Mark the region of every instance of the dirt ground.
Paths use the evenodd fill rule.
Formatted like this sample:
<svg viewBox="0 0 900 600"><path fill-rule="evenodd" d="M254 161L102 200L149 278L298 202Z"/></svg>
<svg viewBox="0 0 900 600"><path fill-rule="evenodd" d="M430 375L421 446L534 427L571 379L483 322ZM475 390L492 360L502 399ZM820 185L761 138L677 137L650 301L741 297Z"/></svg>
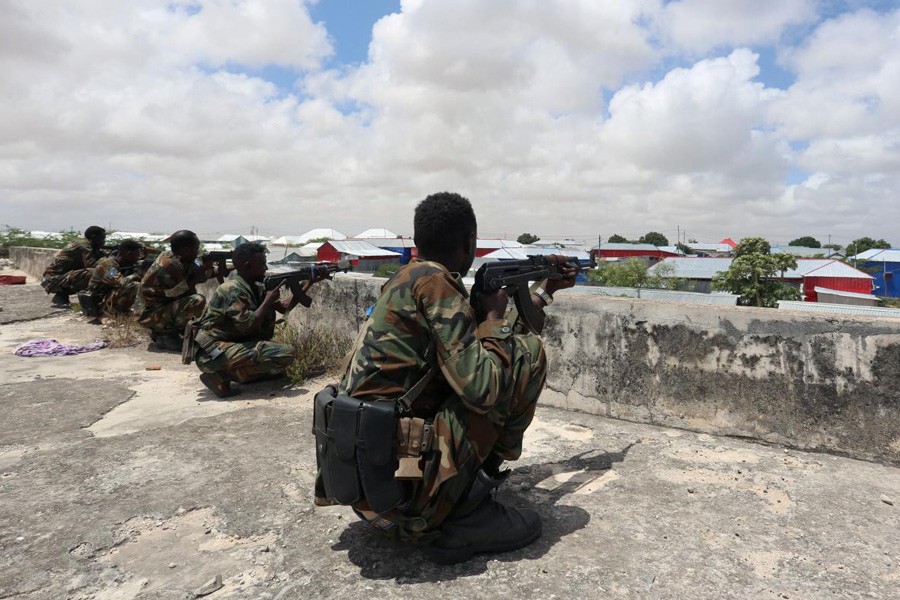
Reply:
<svg viewBox="0 0 900 600"><path fill-rule="evenodd" d="M26 340L49 337L65 343L87 343L108 334L71 311L52 310L42 290L33 284L0 288L0 598L146 599L223 598L774 598L900 598L900 468L543 408L527 435L525 453L500 493L501 500L538 509L544 520L544 536L526 549L443 568L428 562L417 549L383 539L355 520L349 508L313 508L314 451L311 430L311 397L326 381L245 386L241 395L223 402L200 386L195 367L181 365L178 355L149 352L146 342L69 357L25 358L12 354Z"/></svg>

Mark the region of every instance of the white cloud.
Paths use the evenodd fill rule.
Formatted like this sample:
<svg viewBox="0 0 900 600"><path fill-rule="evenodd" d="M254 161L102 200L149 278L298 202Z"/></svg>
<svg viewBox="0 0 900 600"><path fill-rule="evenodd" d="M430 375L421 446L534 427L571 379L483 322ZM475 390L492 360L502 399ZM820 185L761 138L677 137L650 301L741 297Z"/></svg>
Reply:
<svg viewBox="0 0 900 600"><path fill-rule="evenodd" d="M0 222L42 229L110 222L123 229L247 230L253 224L276 233L295 233L318 225L358 231L372 225L410 233L412 206L428 193L449 188L472 197L484 232L517 234L527 230L549 235L641 234L652 228L673 235L676 223L708 240L754 233L786 236L809 233L890 236L890 219L849 219L871 201L888 202L898 188L898 14L853 13L821 24L799 47L783 51L783 65L797 74L797 81L787 92L764 86L756 53L740 46L777 41L784 28L809 19L808 2L765 3L739 28L747 3L700 2L528 0L500 4L475 0L405 0L401 11L376 23L368 63L323 70L332 43L301 0L187 2L98 0L58 3L0 0L0 103ZM297 72L297 89L286 90L249 72L276 64ZM791 167L814 174L802 184L784 184Z"/></svg>
<svg viewBox="0 0 900 600"><path fill-rule="evenodd" d="M660 10L658 21L662 36L677 47L693 52L702 52L720 47L733 47L777 42L786 27L812 22L816 15L815 0L757 0L750 2L743 0L681 0L667 4Z"/></svg>

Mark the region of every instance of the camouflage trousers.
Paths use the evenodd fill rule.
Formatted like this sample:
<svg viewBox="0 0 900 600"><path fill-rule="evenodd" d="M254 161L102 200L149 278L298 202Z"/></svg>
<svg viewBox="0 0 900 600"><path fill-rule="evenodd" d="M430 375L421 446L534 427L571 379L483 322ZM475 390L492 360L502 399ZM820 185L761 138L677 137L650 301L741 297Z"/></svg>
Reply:
<svg viewBox="0 0 900 600"><path fill-rule="evenodd" d="M72 295L87 288L91 279L92 273L92 269L80 269L67 272L61 275L43 278L41 285L47 293L60 293Z"/></svg>
<svg viewBox="0 0 900 600"><path fill-rule="evenodd" d="M193 294L178 299L154 310L144 309L139 319L139 323L156 334L162 334L181 335L188 321L193 318L198 318L202 314L206 304L205 298L199 294Z"/></svg>
<svg viewBox="0 0 900 600"><path fill-rule="evenodd" d="M434 539L441 524L469 490L481 465L492 454L504 460L515 460L521 456L523 437L534 416L537 401L545 383L547 367L546 357L540 337L530 334L518 334L509 339L513 345L513 382L488 413L479 415L466 407L458 397L452 397L441 406L434 418L433 465L425 467L426 478L410 486L410 500L400 507L379 515L369 510L367 505L355 506L357 514L376 528L393 537L426 544Z"/></svg>
<svg viewBox="0 0 900 600"><path fill-rule="evenodd" d="M245 383L281 374L294 360L294 350L292 346L270 341L233 342L218 342L217 347L222 352L212 359L204 350L197 349L195 361L200 370L207 373L216 373L234 381Z"/></svg>
<svg viewBox="0 0 900 600"><path fill-rule="evenodd" d="M121 287L109 291L105 296L103 300L102 307L103 312L107 314L118 314L127 313L132 307L136 299L137 293L139 289L139 282L128 280Z"/></svg>

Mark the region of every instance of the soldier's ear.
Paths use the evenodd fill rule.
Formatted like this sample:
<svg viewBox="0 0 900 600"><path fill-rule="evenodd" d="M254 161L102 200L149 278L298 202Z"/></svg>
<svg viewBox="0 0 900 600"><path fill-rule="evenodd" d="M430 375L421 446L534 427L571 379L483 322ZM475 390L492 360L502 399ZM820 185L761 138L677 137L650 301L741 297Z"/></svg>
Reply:
<svg viewBox="0 0 900 600"><path fill-rule="evenodd" d="M474 230L468 234L466 238L465 251L465 256L467 257L475 255L477 242L477 234Z"/></svg>

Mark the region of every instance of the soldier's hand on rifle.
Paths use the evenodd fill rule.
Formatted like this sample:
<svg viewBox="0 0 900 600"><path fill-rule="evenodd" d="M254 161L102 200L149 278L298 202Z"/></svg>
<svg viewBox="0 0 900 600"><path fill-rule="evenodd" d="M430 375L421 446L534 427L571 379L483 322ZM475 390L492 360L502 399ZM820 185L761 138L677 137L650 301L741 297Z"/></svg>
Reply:
<svg viewBox="0 0 900 600"><path fill-rule="evenodd" d="M567 257L560 255L555 255L562 278L558 279L549 279L546 284L545 288L546 292L552 296L555 292L561 289L572 288L575 284L575 279L579 272L579 268L571 262L567 262Z"/></svg>
<svg viewBox="0 0 900 600"><path fill-rule="evenodd" d="M280 285L272 290L266 292L265 298L262 304L266 306L273 306L279 299L281 294L281 290L284 285Z"/></svg>
<svg viewBox="0 0 900 600"><path fill-rule="evenodd" d="M501 289L493 293L483 293L479 296L477 320L480 322L487 320L495 320L504 318L508 307L508 297L505 289Z"/></svg>

